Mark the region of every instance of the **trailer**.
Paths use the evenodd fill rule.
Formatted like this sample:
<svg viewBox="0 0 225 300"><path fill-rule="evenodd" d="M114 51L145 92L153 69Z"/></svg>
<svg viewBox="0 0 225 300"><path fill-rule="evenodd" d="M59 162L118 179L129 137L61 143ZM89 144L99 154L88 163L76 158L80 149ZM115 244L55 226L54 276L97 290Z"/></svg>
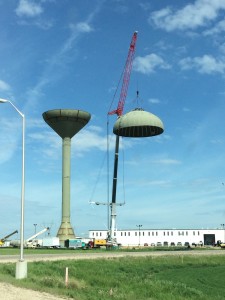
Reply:
<svg viewBox="0 0 225 300"><path fill-rule="evenodd" d="M86 243L81 240L83 239L67 239L64 244L66 248L73 249L82 249L86 248Z"/></svg>
<svg viewBox="0 0 225 300"><path fill-rule="evenodd" d="M59 248L60 246L60 244L59 237L46 237L42 239L42 247L45 248Z"/></svg>

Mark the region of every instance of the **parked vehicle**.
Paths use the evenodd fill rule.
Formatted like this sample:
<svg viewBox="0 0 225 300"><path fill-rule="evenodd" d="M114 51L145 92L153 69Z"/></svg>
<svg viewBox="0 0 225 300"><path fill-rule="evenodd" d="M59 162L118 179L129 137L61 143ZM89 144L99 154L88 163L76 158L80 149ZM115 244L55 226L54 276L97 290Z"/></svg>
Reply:
<svg viewBox="0 0 225 300"><path fill-rule="evenodd" d="M47 248L59 248L60 246L59 237L46 237L42 239L42 247Z"/></svg>
<svg viewBox="0 0 225 300"><path fill-rule="evenodd" d="M82 249L86 247L86 243L81 240L83 239L69 239L65 240L64 244L66 248L75 249Z"/></svg>

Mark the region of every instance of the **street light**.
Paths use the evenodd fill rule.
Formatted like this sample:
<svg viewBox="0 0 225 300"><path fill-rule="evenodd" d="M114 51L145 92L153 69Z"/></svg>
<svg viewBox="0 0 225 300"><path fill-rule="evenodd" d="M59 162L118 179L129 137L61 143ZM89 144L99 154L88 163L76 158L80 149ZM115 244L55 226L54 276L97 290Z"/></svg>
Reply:
<svg viewBox="0 0 225 300"><path fill-rule="evenodd" d="M19 114L22 118L22 176L21 197L21 214L20 235L20 258L16 266L16 279L22 279L27 277L27 263L24 259L23 253L24 251L24 204L25 184L25 115L19 110L17 108L10 100L8 100L0 98L0 103L10 103L13 107Z"/></svg>
<svg viewBox="0 0 225 300"><path fill-rule="evenodd" d="M36 228L37 224L33 224L35 228L35 235L36 233Z"/></svg>
<svg viewBox="0 0 225 300"><path fill-rule="evenodd" d="M139 229L139 248L140 246L140 234L141 236L140 230L142 226L143 225L136 225Z"/></svg>

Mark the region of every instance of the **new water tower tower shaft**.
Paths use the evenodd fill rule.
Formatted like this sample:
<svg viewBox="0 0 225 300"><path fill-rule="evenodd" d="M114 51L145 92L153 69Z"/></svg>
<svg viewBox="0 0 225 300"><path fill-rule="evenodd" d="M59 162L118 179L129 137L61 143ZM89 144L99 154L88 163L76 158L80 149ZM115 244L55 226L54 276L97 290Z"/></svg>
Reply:
<svg viewBox="0 0 225 300"><path fill-rule="evenodd" d="M64 241L67 239L71 239L75 238L75 234L70 220L70 176L71 172L70 168L71 152L71 141L72 137L76 134L90 121L91 115L87 112L79 110L63 109L58 109L56 110L51 110L43 113L43 117L45 121L62 139L62 215L61 224L58 231L57 235L60 240L60 244L64 246Z"/></svg>

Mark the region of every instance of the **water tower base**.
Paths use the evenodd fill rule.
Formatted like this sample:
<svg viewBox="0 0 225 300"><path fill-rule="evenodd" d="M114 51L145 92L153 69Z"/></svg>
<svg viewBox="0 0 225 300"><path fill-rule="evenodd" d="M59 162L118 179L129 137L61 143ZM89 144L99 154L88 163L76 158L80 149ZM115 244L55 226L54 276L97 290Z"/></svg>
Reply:
<svg viewBox="0 0 225 300"><path fill-rule="evenodd" d="M64 246L64 244L65 240L69 239L73 239L75 238L75 234L70 222L62 222L57 234L57 237L59 237L61 247L62 246Z"/></svg>

